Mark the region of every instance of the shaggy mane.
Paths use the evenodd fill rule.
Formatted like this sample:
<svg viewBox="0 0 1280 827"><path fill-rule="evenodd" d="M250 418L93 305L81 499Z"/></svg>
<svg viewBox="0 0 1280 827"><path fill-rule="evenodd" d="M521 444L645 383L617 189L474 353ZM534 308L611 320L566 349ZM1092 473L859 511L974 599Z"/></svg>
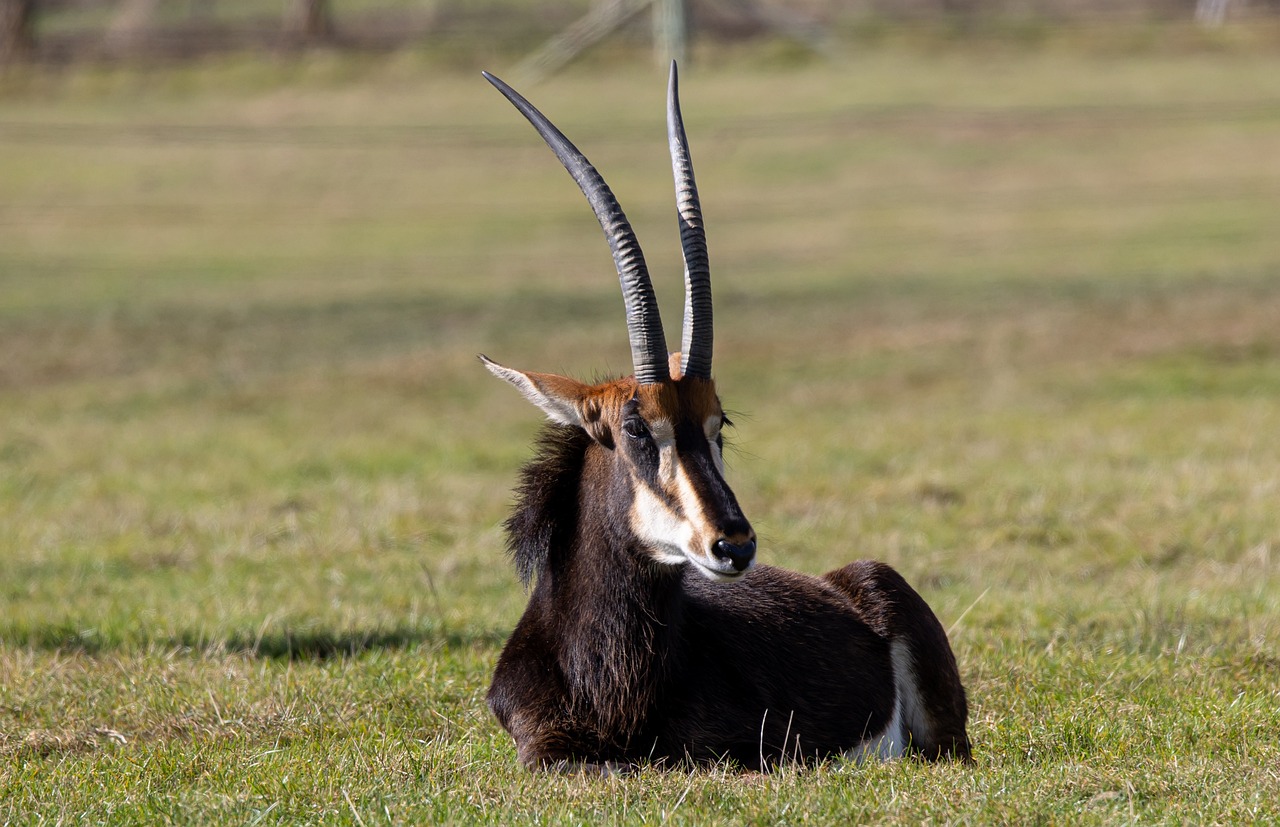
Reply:
<svg viewBox="0 0 1280 827"><path fill-rule="evenodd" d="M542 576L550 559L552 550L569 542L578 522L578 491L586 449L592 439L581 428L548 423L536 438L536 455L521 468L514 509L505 523L508 550L522 583L528 587L535 576Z"/></svg>

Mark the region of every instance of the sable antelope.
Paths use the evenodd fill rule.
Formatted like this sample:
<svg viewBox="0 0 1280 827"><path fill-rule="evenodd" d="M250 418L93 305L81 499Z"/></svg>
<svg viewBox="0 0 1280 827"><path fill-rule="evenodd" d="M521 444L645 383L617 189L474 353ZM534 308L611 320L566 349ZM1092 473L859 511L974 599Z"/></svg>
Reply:
<svg viewBox="0 0 1280 827"><path fill-rule="evenodd" d="M488 370L511 384L548 416L536 457L523 468L516 507L506 523L509 550L525 587L533 584L528 606L501 654L488 695L489 707L517 743L519 761L531 768L629 765L637 761L674 762L731 760L751 769L836 755L969 759L966 695L945 632L925 601L891 567L871 561L856 562L819 578L756 564L756 536L724 478L722 429L728 424L712 379L712 306L708 260L700 206L678 101L676 67L671 65L667 117L685 269L686 298L681 352L668 355L654 293L638 241L608 185L577 148L528 101L496 77L484 75L530 121L583 190L612 248L625 303L635 375L591 386L562 376L511 369L480 356Z"/></svg>

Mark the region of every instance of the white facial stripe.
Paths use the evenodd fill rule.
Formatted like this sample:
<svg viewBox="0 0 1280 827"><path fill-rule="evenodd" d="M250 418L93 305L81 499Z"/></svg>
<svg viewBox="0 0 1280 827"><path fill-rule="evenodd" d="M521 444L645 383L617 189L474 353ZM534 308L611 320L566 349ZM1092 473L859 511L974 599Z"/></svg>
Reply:
<svg viewBox="0 0 1280 827"><path fill-rule="evenodd" d="M676 496L684 511L689 524L698 526L694 534L701 534L703 538L708 538L705 543L700 544L696 551L701 555L705 554L704 549L710 546L710 537L716 532L711 527L704 511L702 501L698 496L683 467L679 467L676 478Z"/></svg>
<svg viewBox="0 0 1280 827"><path fill-rule="evenodd" d="M659 562L670 564L685 563L692 557L704 565L717 563L708 557L711 544L719 533L707 518L702 501L681 463L677 452L673 425L668 420L655 420L648 425L659 454L658 484L677 502L674 509L643 485L638 485L631 515L633 530L649 543L654 557ZM714 461L719 462L719 450L712 444Z"/></svg>
<svg viewBox="0 0 1280 827"><path fill-rule="evenodd" d="M721 448L717 441L723 424L723 418L720 414L706 418L704 422L704 433L708 441L713 463L721 478L726 477Z"/></svg>
<svg viewBox="0 0 1280 827"><path fill-rule="evenodd" d="M718 443L712 441L709 445L711 456L716 470L722 479L726 476L721 447Z"/></svg>
<svg viewBox="0 0 1280 827"><path fill-rule="evenodd" d="M684 520L644 486L640 484L637 488L631 512L632 527L637 535L649 542L654 558L659 562L669 564L681 564L687 561L686 549L691 548L694 540L693 529L689 522Z"/></svg>
<svg viewBox="0 0 1280 827"><path fill-rule="evenodd" d="M664 420L656 420L648 425L659 454L659 468L658 475L660 483L668 486L675 477L678 462L675 443L674 428L670 421Z"/></svg>

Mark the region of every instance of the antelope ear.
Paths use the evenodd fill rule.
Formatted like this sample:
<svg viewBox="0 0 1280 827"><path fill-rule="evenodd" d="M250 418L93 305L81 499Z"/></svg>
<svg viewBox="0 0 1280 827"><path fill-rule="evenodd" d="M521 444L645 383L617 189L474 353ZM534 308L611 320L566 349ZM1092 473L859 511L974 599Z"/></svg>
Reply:
<svg viewBox="0 0 1280 827"><path fill-rule="evenodd" d="M500 365L482 354L478 357L491 373L513 385L531 402L539 408L554 422L586 429L587 425L583 418L581 411L590 391L590 387L573 379L553 374L520 371Z"/></svg>

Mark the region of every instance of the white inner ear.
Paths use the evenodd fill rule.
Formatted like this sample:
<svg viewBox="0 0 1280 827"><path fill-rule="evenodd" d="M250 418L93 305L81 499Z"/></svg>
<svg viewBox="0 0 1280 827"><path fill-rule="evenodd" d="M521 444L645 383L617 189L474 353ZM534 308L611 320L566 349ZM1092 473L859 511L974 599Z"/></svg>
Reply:
<svg viewBox="0 0 1280 827"><path fill-rule="evenodd" d="M565 425L584 427L576 406L572 400L553 395L549 393L523 372L503 366L481 355L484 365L492 374L506 381L518 389L523 396L543 411L552 421Z"/></svg>

